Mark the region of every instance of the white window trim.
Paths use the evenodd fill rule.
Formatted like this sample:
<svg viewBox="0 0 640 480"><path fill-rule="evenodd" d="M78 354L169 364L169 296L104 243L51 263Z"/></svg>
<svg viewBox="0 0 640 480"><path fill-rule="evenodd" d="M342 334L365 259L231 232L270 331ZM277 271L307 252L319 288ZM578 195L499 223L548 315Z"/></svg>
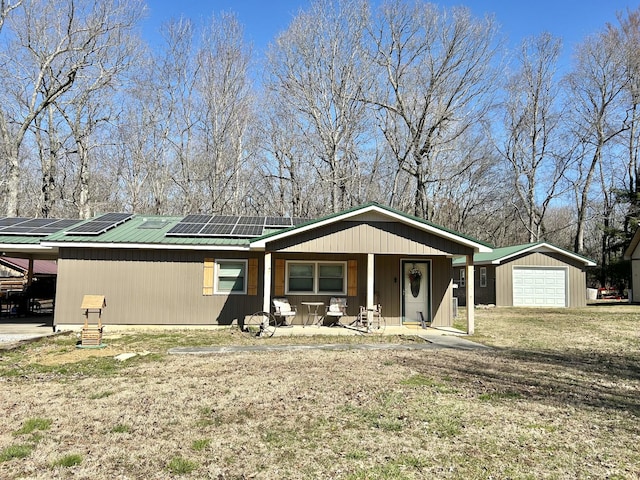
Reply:
<svg viewBox="0 0 640 480"><path fill-rule="evenodd" d="M285 262L285 293L288 295L321 295L325 296L330 295L346 295L348 282L347 277L348 274L347 261L326 261L304 260L291 260ZM311 264L314 266L313 281L313 291L301 292L303 291L289 291L289 264ZM318 291L319 287L319 265L343 265L343 291Z"/></svg>
<svg viewBox="0 0 640 480"><path fill-rule="evenodd" d="M463 268L461 269L460 270L460 274L459 281L460 287L465 287L466 285L465 269Z"/></svg>
<svg viewBox="0 0 640 480"><path fill-rule="evenodd" d="M480 281L479 280L480 286L480 287L484 288L487 287L487 268L485 267L480 267L480 271L479 275Z"/></svg>
<svg viewBox="0 0 640 480"><path fill-rule="evenodd" d="M248 273L248 260L244 259L238 259L228 258L226 259L215 259L214 280L214 294L223 295L247 295ZM226 263L244 263L243 291L220 291L219 288L220 265Z"/></svg>

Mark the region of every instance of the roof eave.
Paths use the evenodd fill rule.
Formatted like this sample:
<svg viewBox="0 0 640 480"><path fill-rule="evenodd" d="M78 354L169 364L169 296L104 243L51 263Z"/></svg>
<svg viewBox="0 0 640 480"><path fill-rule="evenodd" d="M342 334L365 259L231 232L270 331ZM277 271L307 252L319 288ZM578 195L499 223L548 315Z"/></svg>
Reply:
<svg viewBox="0 0 640 480"><path fill-rule="evenodd" d="M214 250L219 251L249 251L249 245L238 246L240 245L222 245L200 244L162 244L140 243L101 242L59 242L53 241L51 242L43 242L44 245L59 248L95 248L118 249L143 249L166 250L187 250L210 251Z"/></svg>
<svg viewBox="0 0 640 480"><path fill-rule="evenodd" d="M494 260L492 263L500 264L516 256L543 248L547 248L555 252L566 256L583 263L587 267L591 267L596 266L596 263L586 258L550 244L545 242L541 242L522 249Z"/></svg>

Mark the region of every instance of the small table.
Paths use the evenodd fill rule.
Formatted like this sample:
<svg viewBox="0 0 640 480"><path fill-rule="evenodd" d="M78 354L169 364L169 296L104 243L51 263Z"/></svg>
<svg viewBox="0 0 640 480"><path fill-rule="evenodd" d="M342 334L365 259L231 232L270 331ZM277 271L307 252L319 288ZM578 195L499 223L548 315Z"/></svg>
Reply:
<svg viewBox="0 0 640 480"><path fill-rule="evenodd" d="M307 326L313 316L313 320L311 323L311 325L319 326L319 323L323 321L325 315L318 315L318 309L323 306L324 306L324 302L301 302L301 305L306 305L308 309L308 313L306 321L303 323L303 327Z"/></svg>

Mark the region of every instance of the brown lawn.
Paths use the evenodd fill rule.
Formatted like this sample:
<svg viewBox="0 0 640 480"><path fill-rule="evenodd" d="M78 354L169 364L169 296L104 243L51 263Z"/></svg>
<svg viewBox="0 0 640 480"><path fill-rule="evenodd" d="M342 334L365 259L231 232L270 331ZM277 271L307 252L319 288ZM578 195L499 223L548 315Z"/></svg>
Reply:
<svg viewBox="0 0 640 480"><path fill-rule="evenodd" d="M107 349L77 350L74 337L59 337L0 354L0 478L162 479L167 478L268 479L420 479L424 478L495 479L640 478L640 307L618 305L572 310L479 309L474 340L495 347L491 352L441 351L320 351L237 353L200 357L166 355L168 347L180 345L293 342L364 341L360 339L252 339L235 331L138 333L106 337ZM112 359L117 353L151 351L150 355L121 362ZM394 337L395 342L412 341Z"/></svg>

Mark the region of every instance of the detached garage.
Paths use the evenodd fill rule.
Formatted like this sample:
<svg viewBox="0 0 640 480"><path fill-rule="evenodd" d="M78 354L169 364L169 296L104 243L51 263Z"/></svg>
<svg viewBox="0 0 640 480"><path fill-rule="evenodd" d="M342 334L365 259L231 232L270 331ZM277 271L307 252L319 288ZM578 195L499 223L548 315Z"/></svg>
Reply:
<svg viewBox="0 0 640 480"><path fill-rule="evenodd" d="M491 253L474 254L475 276L475 300L477 304L494 304L498 306L542 307L578 307L586 305L586 268L595 266L594 262L577 254L545 242L495 248ZM456 296L460 305L464 305L466 294L466 282L464 276L464 259L456 259L454 263L454 282L458 285Z"/></svg>

